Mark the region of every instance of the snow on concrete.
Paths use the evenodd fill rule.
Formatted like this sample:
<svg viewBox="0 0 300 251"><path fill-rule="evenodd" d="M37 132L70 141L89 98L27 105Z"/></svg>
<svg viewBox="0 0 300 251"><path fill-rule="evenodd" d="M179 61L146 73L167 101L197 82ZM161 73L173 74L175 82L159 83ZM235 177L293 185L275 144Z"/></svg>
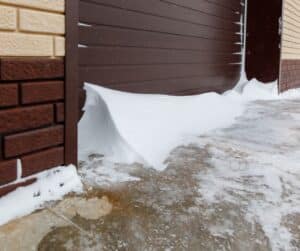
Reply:
<svg viewBox="0 0 300 251"><path fill-rule="evenodd" d="M94 187L98 187L109 186L113 184L119 184L125 182L139 181L139 178L130 174L136 169L134 165L133 166L129 165L127 166L123 165L119 165L108 160L100 158L95 158L85 163L82 164L78 171L80 176L81 176L84 183L90 186Z"/></svg>
<svg viewBox="0 0 300 251"><path fill-rule="evenodd" d="M207 93L199 95L179 97L162 95L132 94L108 89L91 84L85 84L85 88L87 92L87 101L84 108L85 113L79 124L79 151L81 160L86 160L89 154L98 153L105 155L106 158L115 162L125 163L129 163L139 162L152 167L158 170L162 170L166 167L164 162L172 149L177 146L186 143L190 137L196 136L204 133L210 130L228 126L234 122L235 118L244 112L242 103L237 104L236 100L216 93Z"/></svg>
<svg viewBox="0 0 300 251"><path fill-rule="evenodd" d="M223 94L209 93L186 97L178 97L162 95L149 95L125 93L111 90L91 84L84 84L87 91L87 101L85 107L85 113L79 124L79 145L80 159L86 160L91 153L103 154L103 161L100 166L95 162L84 170L84 174L89 174L88 179L96 183L132 181L134 177L124 175L119 169L103 170L112 167L112 162L129 163L139 162L152 167L159 171L165 170L166 165L165 161L171 151L178 146L198 142L199 146L209 146L210 158L208 162L211 168L199 173L199 192L202 196L202 200L213 208L216 203L230 203L240 208L249 223L260 225L268 239L273 250L291 250L291 241L295 238L286 222L288 218L300 214L299 159L299 112L294 110L296 106L289 107L281 104L288 101L299 100L300 96L300 89L290 90L282 94L278 94L277 82L263 84L254 79L249 81L243 77L234 89ZM216 234L230 233L235 230L227 227L211 226L211 231ZM103 171L107 179L103 178Z"/></svg>
<svg viewBox="0 0 300 251"><path fill-rule="evenodd" d="M21 187L0 199L0 225L4 224L13 219L21 217L31 213L38 209L43 208L44 203L49 201L60 200L65 195L72 192L79 193L83 191L83 186L78 174L75 166L70 165L66 167L59 167L45 171L37 175L29 177L23 180L18 181L25 181L26 179L37 178L37 182L25 187Z"/></svg>
<svg viewBox="0 0 300 251"><path fill-rule="evenodd" d="M298 127L300 121L299 112L282 104L289 100L300 100L300 89L291 90L279 95L276 81L268 84L263 84L254 79L249 81L243 77L235 88L221 95L214 93L209 93L188 97L175 97L160 95L146 95L125 93L111 90L89 84L84 85L89 96L85 107L86 113L79 125L79 137L81 156L84 160L91 153L100 153L104 155L102 164L95 162L89 165L83 171L90 183L105 184L137 180L121 169L117 169L110 162L143 162L161 172L165 167L164 162L171 150L178 146L192 142L204 147L209 145L210 158L207 163L212 167L199 173L199 192L204 203L213 206L219 203L230 203L239 207L248 222L254 225L259 223L270 243L272 250L291 250L291 241L295 238L286 222L288 218L300 213L299 167L300 159ZM226 226L210 226L212 234L225 235L236 230ZM111 161L105 162L107 158Z"/></svg>
<svg viewBox="0 0 300 251"><path fill-rule="evenodd" d="M207 146L210 157L207 162L209 166L205 171L200 171L198 176L199 180L199 190L202 200L213 208L217 205L227 203L237 206L244 215L248 222L254 225L259 224L262 228L270 243L272 250L299 250L291 243L298 240L299 228L295 230L298 226L295 220L300 218L300 187L299 183L300 175L300 132L299 127L300 119L299 98L292 100L291 96L296 97L299 91L295 90L290 93L284 94L289 98L278 97L274 100L255 102L249 103L247 110L243 116L239 118L237 122L229 128L217 131L200 138L198 145L202 147ZM226 227L217 229L221 232L226 231L235 231Z"/></svg>

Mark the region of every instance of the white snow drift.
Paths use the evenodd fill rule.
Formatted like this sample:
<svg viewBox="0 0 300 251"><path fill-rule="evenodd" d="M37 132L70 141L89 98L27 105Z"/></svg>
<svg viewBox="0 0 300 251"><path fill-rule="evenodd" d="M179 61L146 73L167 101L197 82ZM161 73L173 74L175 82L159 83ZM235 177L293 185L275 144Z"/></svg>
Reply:
<svg viewBox="0 0 300 251"><path fill-rule="evenodd" d="M87 101L84 109L85 113L79 124L79 145L80 159L83 160L90 154L95 153L101 153L107 158L117 162L127 163L142 162L159 170L163 170L165 166L163 163L172 149L178 145L183 144L192 136L199 135L212 129L229 126L234 121L235 117L242 113L243 107L237 103L234 99L214 93L206 93L201 95L180 97L161 95L152 95L127 93L108 89L90 84L85 84L85 88L87 92Z"/></svg>
<svg viewBox="0 0 300 251"><path fill-rule="evenodd" d="M87 156L94 153L103 154L105 158L117 163L128 163L138 162L162 171L165 167L164 162L172 149L179 145L190 142L191 138L202 134L214 129L227 127L233 123L236 117L243 113L245 102L256 99L278 99L282 97L277 94L277 83L263 84L254 79L250 81L240 81L236 88L222 95L213 92L192 96L181 97L162 95L136 94L117 91L86 83L87 99L84 109L84 115L79 124L79 160L86 160ZM287 94L292 97L300 92L293 93L292 91Z"/></svg>

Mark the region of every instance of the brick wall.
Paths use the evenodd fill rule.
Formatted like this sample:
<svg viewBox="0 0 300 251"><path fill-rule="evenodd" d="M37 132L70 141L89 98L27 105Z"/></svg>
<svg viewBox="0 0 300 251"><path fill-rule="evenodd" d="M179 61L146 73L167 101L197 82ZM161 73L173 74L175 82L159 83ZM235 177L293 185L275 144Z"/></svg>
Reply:
<svg viewBox="0 0 300 251"><path fill-rule="evenodd" d="M65 29L64 0L0 0L0 196L10 191L18 185L25 185L31 183L22 181L18 184L14 184L17 177L17 162L19 159L22 167L22 178L56 166L64 164L64 92L65 88L64 79Z"/></svg>
<svg viewBox="0 0 300 251"><path fill-rule="evenodd" d="M0 56L44 56L55 57L64 56L64 39L65 29L64 6L64 0L0 0Z"/></svg>

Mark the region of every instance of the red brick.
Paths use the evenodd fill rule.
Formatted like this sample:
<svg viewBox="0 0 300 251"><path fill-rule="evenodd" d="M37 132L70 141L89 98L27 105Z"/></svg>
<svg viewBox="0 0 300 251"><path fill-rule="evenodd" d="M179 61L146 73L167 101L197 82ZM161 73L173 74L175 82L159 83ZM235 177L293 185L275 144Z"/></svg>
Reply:
<svg viewBox="0 0 300 251"><path fill-rule="evenodd" d="M36 182L37 179L35 178L33 178L26 181L22 182L21 182L14 184L13 184L0 188L0 197L2 197L15 190L20 187L22 187L30 185L35 182Z"/></svg>
<svg viewBox="0 0 300 251"><path fill-rule="evenodd" d="M55 118L57 123L65 122L64 121L64 109L65 111L64 103L56 103L55 106Z"/></svg>
<svg viewBox="0 0 300 251"><path fill-rule="evenodd" d="M24 177L55 167L59 166L64 164L64 148L62 147L58 147L43 151L33 154L25 156L21 158L23 171L22 172L23 177Z"/></svg>
<svg viewBox="0 0 300 251"><path fill-rule="evenodd" d="M55 101L64 99L64 82L62 81L49 81L47 82L46 82L25 83L21 85L22 100L22 104L41 103L39 102Z"/></svg>
<svg viewBox="0 0 300 251"><path fill-rule="evenodd" d="M52 59L36 57L29 58L23 57L17 58L11 57L12 58L0 58L0 80L7 80L11 81L18 80L23 80L46 79L55 79L64 77L64 61L61 59Z"/></svg>
<svg viewBox="0 0 300 251"><path fill-rule="evenodd" d="M281 77L279 82L279 86L280 92L283 92L289 89L300 87L300 69L299 64L300 66L300 60L282 60L281 65Z"/></svg>
<svg viewBox="0 0 300 251"><path fill-rule="evenodd" d="M6 158L13 157L19 155L36 151L55 146L63 144L64 140L64 126L55 126L49 128L41 129L33 131L22 133L17 134L4 137L4 144L5 156Z"/></svg>
<svg viewBox="0 0 300 251"><path fill-rule="evenodd" d="M0 185L3 185L11 182L15 180L16 180L17 176L17 161L15 160L10 160L8 161L1 161L0 164Z"/></svg>
<svg viewBox="0 0 300 251"><path fill-rule="evenodd" d="M18 85L16 84L0 84L0 107L5 107L14 106L18 105Z"/></svg>
<svg viewBox="0 0 300 251"><path fill-rule="evenodd" d="M54 112L53 105L42 105L40 106L29 107L23 108L17 108L5 110L0 110L0 133L4 133L13 132L24 130L37 128L43 126L49 125L53 123L53 119Z"/></svg>

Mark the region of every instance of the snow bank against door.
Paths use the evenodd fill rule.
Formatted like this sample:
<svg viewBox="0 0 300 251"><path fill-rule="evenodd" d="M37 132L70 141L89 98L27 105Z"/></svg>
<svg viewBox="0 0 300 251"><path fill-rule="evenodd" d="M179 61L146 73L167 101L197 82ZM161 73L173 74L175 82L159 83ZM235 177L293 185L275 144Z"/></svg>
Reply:
<svg viewBox="0 0 300 251"><path fill-rule="evenodd" d="M165 167L164 162L172 149L179 145L190 142L193 137L196 137L210 130L222 127L226 127L233 123L235 118L241 114L243 110L243 106L241 102L234 98L220 95L213 93L207 93L199 95L179 97L163 95L133 94L108 89L91 84L85 84L85 89L87 92L87 100L84 109L85 113L79 124L79 155L80 160L85 160L89 155L94 153L103 154L105 158L114 162L125 163L139 162L152 167L158 170L163 170Z"/></svg>

